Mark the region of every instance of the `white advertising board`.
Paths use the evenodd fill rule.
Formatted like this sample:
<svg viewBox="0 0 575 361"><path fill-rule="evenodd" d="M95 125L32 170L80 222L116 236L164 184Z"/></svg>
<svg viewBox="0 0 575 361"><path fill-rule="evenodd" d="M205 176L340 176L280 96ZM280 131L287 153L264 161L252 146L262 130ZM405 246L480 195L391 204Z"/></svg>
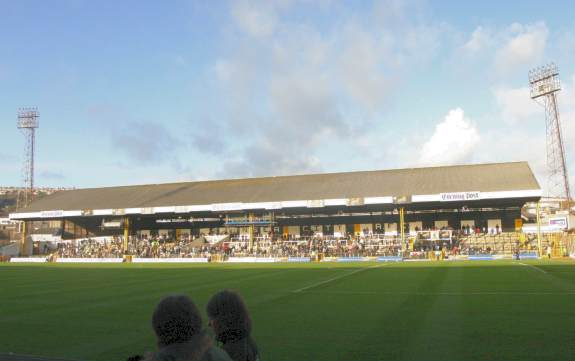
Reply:
<svg viewBox="0 0 575 361"><path fill-rule="evenodd" d="M122 263L124 259L120 258L59 258L55 261L58 263Z"/></svg>
<svg viewBox="0 0 575 361"><path fill-rule="evenodd" d="M133 258L131 263L207 263L209 258L185 258L179 257L177 258Z"/></svg>

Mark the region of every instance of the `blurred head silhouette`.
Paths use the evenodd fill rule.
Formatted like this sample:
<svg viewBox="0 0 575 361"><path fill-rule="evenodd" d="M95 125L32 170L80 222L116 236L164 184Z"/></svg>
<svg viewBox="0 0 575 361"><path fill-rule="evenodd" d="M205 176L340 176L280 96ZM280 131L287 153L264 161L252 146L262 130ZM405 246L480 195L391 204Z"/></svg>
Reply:
<svg viewBox="0 0 575 361"><path fill-rule="evenodd" d="M216 336L216 340L224 343L231 341L245 338L250 336L252 326L251 319L246 306L243 300L239 294L230 290L224 290L214 295L209 301L206 308L209 319Z"/></svg>
<svg viewBox="0 0 575 361"><path fill-rule="evenodd" d="M161 347L176 343L183 343L189 341L192 337L200 332L202 328L202 320L199 311L189 297L184 295L172 295L163 298L155 308L152 319L152 326L156 334L158 345Z"/></svg>

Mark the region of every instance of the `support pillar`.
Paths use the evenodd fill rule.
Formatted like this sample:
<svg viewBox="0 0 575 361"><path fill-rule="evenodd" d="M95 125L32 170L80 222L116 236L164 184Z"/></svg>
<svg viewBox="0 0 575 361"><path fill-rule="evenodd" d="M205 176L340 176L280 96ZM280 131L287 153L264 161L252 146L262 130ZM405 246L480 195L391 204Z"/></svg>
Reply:
<svg viewBox="0 0 575 361"><path fill-rule="evenodd" d="M270 232L271 230L270 238L270 242L272 242L272 244L274 240L276 235L275 234L275 215L273 211L271 212L270 213Z"/></svg>
<svg viewBox="0 0 575 361"><path fill-rule="evenodd" d="M128 246L130 231L130 221L129 217L124 217L124 223L123 221L124 227L124 231L123 236L124 234L123 245L123 250L124 254L127 254L128 250Z"/></svg>
<svg viewBox="0 0 575 361"><path fill-rule="evenodd" d="M541 233L541 226L540 207L540 201L538 201L537 204L536 208L537 228L537 233L538 249L539 249L538 253L539 257L543 256L542 244Z"/></svg>
<svg viewBox="0 0 575 361"><path fill-rule="evenodd" d="M229 215L227 214L225 214L224 221L225 230L226 234L230 235L229 226L229 220L230 222Z"/></svg>
<svg viewBox="0 0 575 361"><path fill-rule="evenodd" d="M255 231L254 221L254 217L253 213L249 213L248 217L249 223L249 243L248 248L251 253L253 246L254 235Z"/></svg>
<svg viewBox="0 0 575 361"><path fill-rule="evenodd" d="M400 229L401 247L402 253L405 252L406 248L405 243L405 224L404 209L402 206L399 211L400 221Z"/></svg>
<svg viewBox="0 0 575 361"><path fill-rule="evenodd" d="M26 248L26 239L28 234L27 223L28 222L24 221L22 222L21 235L20 252L20 256L28 256Z"/></svg>

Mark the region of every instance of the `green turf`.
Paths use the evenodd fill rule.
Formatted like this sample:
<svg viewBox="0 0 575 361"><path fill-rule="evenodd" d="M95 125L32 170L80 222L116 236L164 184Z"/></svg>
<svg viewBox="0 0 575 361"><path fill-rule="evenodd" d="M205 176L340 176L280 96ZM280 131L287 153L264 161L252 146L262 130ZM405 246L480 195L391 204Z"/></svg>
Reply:
<svg viewBox="0 0 575 361"><path fill-rule="evenodd" d="M123 360L131 354L153 350L155 346L150 324L152 309L162 296L173 293L186 293L203 309L210 295L224 288L236 289L244 296L253 315L255 338L265 360L570 360L575 353L575 263L568 261L526 261L522 264L511 261L376 264L372 263L350 264L326 263L319 264L199 265L141 265L131 264L109 265L72 265L55 264L33 265L0 264L0 352L11 352L88 360Z"/></svg>

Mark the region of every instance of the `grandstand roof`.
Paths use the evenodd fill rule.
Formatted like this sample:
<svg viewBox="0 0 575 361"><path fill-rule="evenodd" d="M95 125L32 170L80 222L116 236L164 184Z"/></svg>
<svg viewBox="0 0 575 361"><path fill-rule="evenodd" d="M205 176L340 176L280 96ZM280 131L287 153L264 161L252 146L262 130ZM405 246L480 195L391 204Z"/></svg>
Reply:
<svg viewBox="0 0 575 361"><path fill-rule="evenodd" d="M503 192L531 190L541 190L539 185L527 162L483 164L352 172L253 178L141 185L69 190L58 192L35 201L30 206L18 213L58 210L68 211L75 210L117 209L172 206L186 206L240 203L249 204L265 202L281 202L314 200L350 199L368 197L397 197L419 195L435 195L459 192Z"/></svg>

